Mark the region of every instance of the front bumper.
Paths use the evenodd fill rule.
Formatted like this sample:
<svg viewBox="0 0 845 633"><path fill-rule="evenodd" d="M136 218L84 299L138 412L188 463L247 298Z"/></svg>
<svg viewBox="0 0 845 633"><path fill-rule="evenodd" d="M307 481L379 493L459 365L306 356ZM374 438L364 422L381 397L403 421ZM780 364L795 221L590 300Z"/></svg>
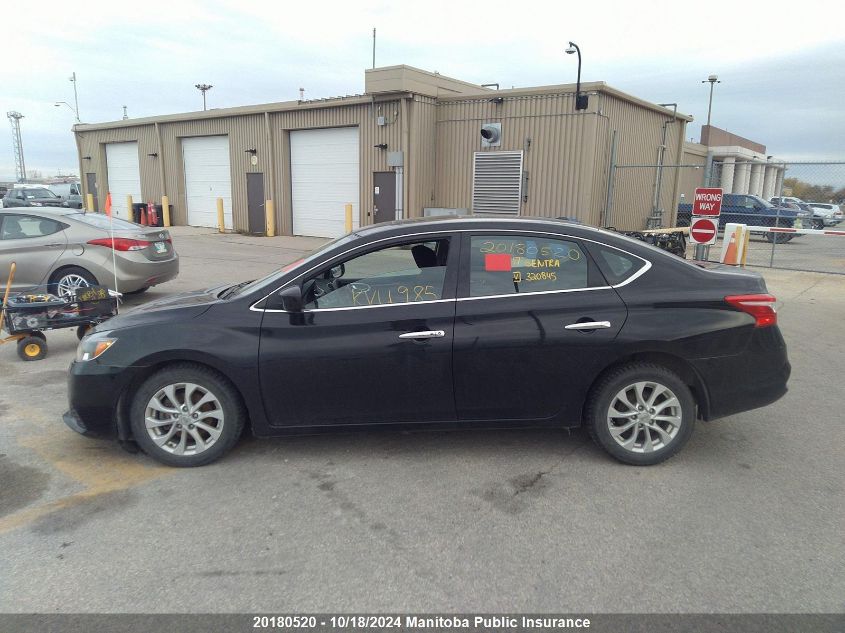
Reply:
<svg viewBox="0 0 845 633"><path fill-rule="evenodd" d="M73 430L83 435L91 437L104 437L125 439L120 431L118 421L119 412L118 408L121 395L137 374L137 368L127 367L116 367L99 364L95 361L83 362L73 361L69 369L68 380L68 393L69 411L63 415L63 421Z"/></svg>

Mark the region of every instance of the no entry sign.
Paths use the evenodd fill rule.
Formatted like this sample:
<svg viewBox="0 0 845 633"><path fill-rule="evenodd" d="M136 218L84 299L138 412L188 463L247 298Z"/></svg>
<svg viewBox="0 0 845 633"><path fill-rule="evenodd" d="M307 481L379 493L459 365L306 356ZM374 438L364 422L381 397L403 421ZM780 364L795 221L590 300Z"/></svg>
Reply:
<svg viewBox="0 0 845 633"><path fill-rule="evenodd" d="M696 244L710 245L715 243L717 234L717 220L710 218L705 217L694 219L690 227L690 237L692 242Z"/></svg>
<svg viewBox="0 0 845 633"><path fill-rule="evenodd" d="M718 217L721 211L722 195L722 188L695 188L692 216L699 216Z"/></svg>

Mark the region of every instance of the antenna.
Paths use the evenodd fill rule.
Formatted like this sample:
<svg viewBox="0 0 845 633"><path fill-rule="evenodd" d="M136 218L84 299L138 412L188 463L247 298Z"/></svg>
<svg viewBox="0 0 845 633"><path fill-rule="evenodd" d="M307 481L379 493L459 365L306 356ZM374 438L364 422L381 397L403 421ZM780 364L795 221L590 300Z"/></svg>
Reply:
<svg viewBox="0 0 845 633"><path fill-rule="evenodd" d="M26 182L26 172L23 148L20 127L20 119L25 118L20 112L14 111L10 111L6 113L12 127L13 139L13 143L15 162L16 178L18 182Z"/></svg>
<svg viewBox="0 0 845 633"><path fill-rule="evenodd" d="M129 118L127 114L127 106L125 105L122 106L123 110L123 120L127 120Z"/></svg>
<svg viewBox="0 0 845 633"><path fill-rule="evenodd" d="M304 97L305 89L302 87L299 88L299 94L300 92L299 98L300 102L304 101Z"/></svg>

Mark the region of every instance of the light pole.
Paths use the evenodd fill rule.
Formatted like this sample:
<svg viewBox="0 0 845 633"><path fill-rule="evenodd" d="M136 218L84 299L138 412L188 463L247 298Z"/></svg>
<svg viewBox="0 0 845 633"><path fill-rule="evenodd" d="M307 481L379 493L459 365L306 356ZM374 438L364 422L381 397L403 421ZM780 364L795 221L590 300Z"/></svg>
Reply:
<svg viewBox="0 0 845 633"><path fill-rule="evenodd" d="M81 122L79 116L78 112L72 105L67 102L64 101L54 102L54 107L61 107L59 106L64 105L66 106L74 112L76 118L76 122L79 123Z"/></svg>
<svg viewBox="0 0 845 633"><path fill-rule="evenodd" d="M711 117L713 94L714 84L721 83L716 74L710 74L706 80L702 80L701 83L710 83L710 91L709 100L707 121L706 125L710 127L711 121Z"/></svg>
<svg viewBox="0 0 845 633"><path fill-rule="evenodd" d="M572 54L577 53L578 57L577 85L576 88L576 110L586 110L588 106L588 95L581 95L581 65L582 61L580 49L577 44L570 41L569 46L565 51L568 54Z"/></svg>
<svg viewBox="0 0 845 633"><path fill-rule="evenodd" d="M207 84L196 84L195 87L201 91L203 99L203 108L204 112L207 109L206 104L206 92L212 88L213 88L213 85Z"/></svg>
<svg viewBox="0 0 845 633"><path fill-rule="evenodd" d="M75 71L74 71L69 79L73 83L75 104L75 109L74 109L76 116L77 123L81 122L79 114L78 98L77 89L77 81Z"/></svg>

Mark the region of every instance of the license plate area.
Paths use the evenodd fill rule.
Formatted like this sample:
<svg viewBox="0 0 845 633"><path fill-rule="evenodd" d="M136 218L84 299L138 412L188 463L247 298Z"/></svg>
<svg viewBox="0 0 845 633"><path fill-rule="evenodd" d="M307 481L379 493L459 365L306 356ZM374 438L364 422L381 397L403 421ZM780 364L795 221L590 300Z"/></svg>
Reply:
<svg viewBox="0 0 845 633"><path fill-rule="evenodd" d="M153 243L154 252L157 254L163 254L167 252L167 243L162 241L158 242Z"/></svg>

